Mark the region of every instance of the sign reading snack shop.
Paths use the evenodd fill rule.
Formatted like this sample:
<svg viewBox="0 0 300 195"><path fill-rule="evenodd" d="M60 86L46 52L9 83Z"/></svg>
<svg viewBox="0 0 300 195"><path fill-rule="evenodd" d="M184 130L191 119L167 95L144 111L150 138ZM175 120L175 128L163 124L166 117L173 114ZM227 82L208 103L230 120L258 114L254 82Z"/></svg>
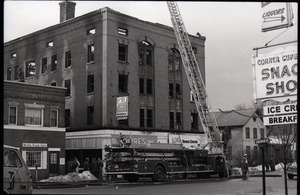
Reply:
<svg viewBox="0 0 300 195"><path fill-rule="evenodd" d="M258 55L258 57L254 57L254 62L255 84L255 99L272 99L281 97L296 96L297 94L298 83L297 82L298 69L297 62L298 56L296 47L290 47L284 50L280 49L275 51L268 54Z"/></svg>

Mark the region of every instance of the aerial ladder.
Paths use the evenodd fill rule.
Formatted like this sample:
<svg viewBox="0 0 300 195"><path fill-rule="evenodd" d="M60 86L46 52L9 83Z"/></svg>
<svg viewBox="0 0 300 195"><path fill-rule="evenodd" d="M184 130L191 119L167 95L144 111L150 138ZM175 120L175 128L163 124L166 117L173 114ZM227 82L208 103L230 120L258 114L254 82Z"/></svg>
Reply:
<svg viewBox="0 0 300 195"><path fill-rule="evenodd" d="M211 107L208 102L208 99L204 81L203 80L197 61L190 42L189 37L184 25L177 3L172 1L168 1L167 4L171 15L171 19L175 34L178 44L179 51L181 55L182 61L187 77L188 81L191 91L204 132L206 134L208 142L210 145L210 151L213 153L220 153L225 159L224 152L226 153L226 148L224 151L219 129L217 125L217 122L213 113L209 111ZM228 174L228 167L226 166L227 172Z"/></svg>

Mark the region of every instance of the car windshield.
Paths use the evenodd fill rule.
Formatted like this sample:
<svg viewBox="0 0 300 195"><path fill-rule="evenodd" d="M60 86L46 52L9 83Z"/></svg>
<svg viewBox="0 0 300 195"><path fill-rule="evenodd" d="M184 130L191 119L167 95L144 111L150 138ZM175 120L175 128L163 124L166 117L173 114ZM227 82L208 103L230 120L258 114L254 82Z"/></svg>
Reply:
<svg viewBox="0 0 300 195"><path fill-rule="evenodd" d="M6 167L21 167L22 165L21 161L18 156L16 152L12 150L6 149L4 150L3 161L3 166Z"/></svg>

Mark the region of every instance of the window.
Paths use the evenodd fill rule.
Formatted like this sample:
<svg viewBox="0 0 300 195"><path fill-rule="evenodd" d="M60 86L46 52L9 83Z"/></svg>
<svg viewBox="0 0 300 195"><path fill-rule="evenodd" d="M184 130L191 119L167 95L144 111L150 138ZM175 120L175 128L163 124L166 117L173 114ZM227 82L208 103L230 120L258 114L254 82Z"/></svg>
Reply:
<svg viewBox="0 0 300 195"><path fill-rule="evenodd" d="M29 169L30 168L34 168L36 167L41 168L42 166L42 152L36 151L26 151L26 163Z"/></svg>
<svg viewBox="0 0 300 195"><path fill-rule="evenodd" d="M12 53L11 56L11 58L15 59L17 57L17 53Z"/></svg>
<svg viewBox="0 0 300 195"><path fill-rule="evenodd" d="M87 59L88 63L93 62L94 62L94 58L95 52L94 44L90 44L92 45L88 45L88 61Z"/></svg>
<svg viewBox="0 0 300 195"><path fill-rule="evenodd" d="M122 92L127 93L128 91L128 76L126 75L119 74L119 92Z"/></svg>
<svg viewBox="0 0 300 195"><path fill-rule="evenodd" d="M153 48L152 46L149 42L145 41L144 41L139 44L139 65L147 65L152 66L153 64Z"/></svg>
<svg viewBox="0 0 300 195"><path fill-rule="evenodd" d="M36 66L35 61L28 61L30 62L26 62L26 77L30 77L35 75L35 73L36 69L35 64Z"/></svg>
<svg viewBox="0 0 300 195"><path fill-rule="evenodd" d="M29 108L25 108L25 125L27 125L42 126L43 124L43 109Z"/></svg>
<svg viewBox="0 0 300 195"><path fill-rule="evenodd" d="M173 69L173 57L174 56L170 55L168 57L168 67L169 71L172 71Z"/></svg>
<svg viewBox="0 0 300 195"><path fill-rule="evenodd" d="M246 139L250 139L250 128L248 127L246 127Z"/></svg>
<svg viewBox="0 0 300 195"><path fill-rule="evenodd" d="M147 93L148 95L152 95L152 79L147 79L146 81L147 89Z"/></svg>
<svg viewBox="0 0 300 195"><path fill-rule="evenodd" d="M169 53L168 60L169 71L175 70L176 71L180 71L180 67L181 59L179 51L175 48L171 48L171 52L172 51L170 55Z"/></svg>
<svg viewBox="0 0 300 195"><path fill-rule="evenodd" d="M174 98L174 87L173 83L169 83L169 98Z"/></svg>
<svg viewBox="0 0 300 195"><path fill-rule="evenodd" d="M7 68L7 80L11 80L11 76L12 70L11 68Z"/></svg>
<svg viewBox="0 0 300 195"><path fill-rule="evenodd" d="M153 127L153 114L152 110L147 109L147 127L151 127L149 128Z"/></svg>
<svg viewBox="0 0 300 195"><path fill-rule="evenodd" d="M181 88L180 84L176 84L176 98L181 99Z"/></svg>
<svg viewBox="0 0 300 195"><path fill-rule="evenodd" d="M198 116L199 118L198 113L191 113L191 129L194 130L198 130Z"/></svg>
<svg viewBox="0 0 300 195"><path fill-rule="evenodd" d="M181 129L182 123L181 114L182 113L178 112L176 114L176 129Z"/></svg>
<svg viewBox="0 0 300 195"><path fill-rule="evenodd" d="M47 58L45 57L46 58L42 58L42 63L41 72L42 74L46 72L47 70Z"/></svg>
<svg viewBox="0 0 300 195"><path fill-rule="evenodd" d="M53 47L54 44L53 41L50 41L46 43L46 47Z"/></svg>
<svg viewBox="0 0 300 195"><path fill-rule="evenodd" d="M141 78L140 77L139 82L140 94L144 94L144 80L145 79Z"/></svg>
<svg viewBox="0 0 300 195"><path fill-rule="evenodd" d="M65 112L65 127L70 127L70 109L66 109Z"/></svg>
<svg viewBox="0 0 300 195"><path fill-rule="evenodd" d="M144 109L140 109L140 127L145 127L145 118Z"/></svg>
<svg viewBox="0 0 300 195"><path fill-rule="evenodd" d="M120 28L119 26L118 31L119 36L120 35L127 36L128 34L128 30L124 28Z"/></svg>
<svg viewBox="0 0 300 195"><path fill-rule="evenodd" d="M71 66L71 51L67 51L66 53L65 51L65 68L67 68Z"/></svg>
<svg viewBox="0 0 300 195"><path fill-rule="evenodd" d="M58 110L51 109L50 112L50 127L58 127Z"/></svg>
<svg viewBox="0 0 300 195"><path fill-rule="evenodd" d="M19 157L15 151L4 148L3 162L3 166L6 167L22 167L21 159Z"/></svg>
<svg viewBox="0 0 300 195"><path fill-rule="evenodd" d="M176 57L174 63L175 67L175 71L180 71L180 58L178 57Z"/></svg>
<svg viewBox="0 0 300 195"><path fill-rule="evenodd" d="M67 97L71 95L71 80L69 79L67 80L65 80L65 88L67 88L65 95Z"/></svg>
<svg viewBox="0 0 300 195"><path fill-rule="evenodd" d="M91 93L94 92L94 75L88 75L87 78L87 93Z"/></svg>
<svg viewBox="0 0 300 195"><path fill-rule="evenodd" d="M122 62L127 62L127 55L128 47L127 45L119 44L119 48L118 46L119 49L118 60Z"/></svg>
<svg viewBox="0 0 300 195"><path fill-rule="evenodd" d="M56 71L57 70L57 66L58 62L57 59L57 55L53 55L51 58L51 71Z"/></svg>
<svg viewBox="0 0 300 195"><path fill-rule="evenodd" d="M87 109L87 125L93 125L94 123L94 106L88 106Z"/></svg>
<svg viewBox="0 0 300 195"><path fill-rule="evenodd" d="M14 80L18 80L19 68L18 64L17 66L14 67Z"/></svg>
<svg viewBox="0 0 300 195"><path fill-rule="evenodd" d="M57 83L55 82L51 82L50 85L53 86L57 86Z"/></svg>
<svg viewBox="0 0 300 195"><path fill-rule="evenodd" d="M174 121L175 123L174 118L174 112L170 112L169 115L170 118L169 121L170 119L169 123L170 129L174 129Z"/></svg>
<svg viewBox="0 0 300 195"><path fill-rule="evenodd" d="M17 107L13 106L9 107L9 119L8 123L11 124L15 124L16 126L17 122Z"/></svg>
<svg viewBox="0 0 300 195"><path fill-rule="evenodd" d="M257 128L253 128L253 139L257 139Z"/></svg>
<svg viewBox="0 0 300 195"><path fill-rule="evenodd" d="M94 28L89 29L87 31L87 35L94 35L96 33L96 29Z"/></svg>
<svg viewBox="0 0 300 195"><path fill-rule="evenodd" d="M58 153L52 153L54 152L50 153L50 164L53 165L57 165L58 163Z"/></svg>
<svg viewBox="0 0 300 195"><path fill-rule="evenodd" d="M262 139L263 138L265 137L265 133L264 129L260 129L260 133Z"/></svg>

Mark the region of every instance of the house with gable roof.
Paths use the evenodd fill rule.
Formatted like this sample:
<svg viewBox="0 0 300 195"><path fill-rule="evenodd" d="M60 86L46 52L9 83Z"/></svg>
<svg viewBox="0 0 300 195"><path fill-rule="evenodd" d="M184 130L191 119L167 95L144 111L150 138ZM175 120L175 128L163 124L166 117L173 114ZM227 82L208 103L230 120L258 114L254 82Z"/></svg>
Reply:
<svg viewBox="0 0 300 195"><path fill-rule="evenodd" d="M220 132L222 133L222 139L224 142L224 149L229 163L232 167L240 165L240 161L243 155L243 154L247 154L248 160L250 165L258 163L259 159L259 148L257 144L255 144L255 140L266 136L266 129L262 121L256 113L257 109L252 108L252 109L235 110L227 111L214 112Z"/></svg>

